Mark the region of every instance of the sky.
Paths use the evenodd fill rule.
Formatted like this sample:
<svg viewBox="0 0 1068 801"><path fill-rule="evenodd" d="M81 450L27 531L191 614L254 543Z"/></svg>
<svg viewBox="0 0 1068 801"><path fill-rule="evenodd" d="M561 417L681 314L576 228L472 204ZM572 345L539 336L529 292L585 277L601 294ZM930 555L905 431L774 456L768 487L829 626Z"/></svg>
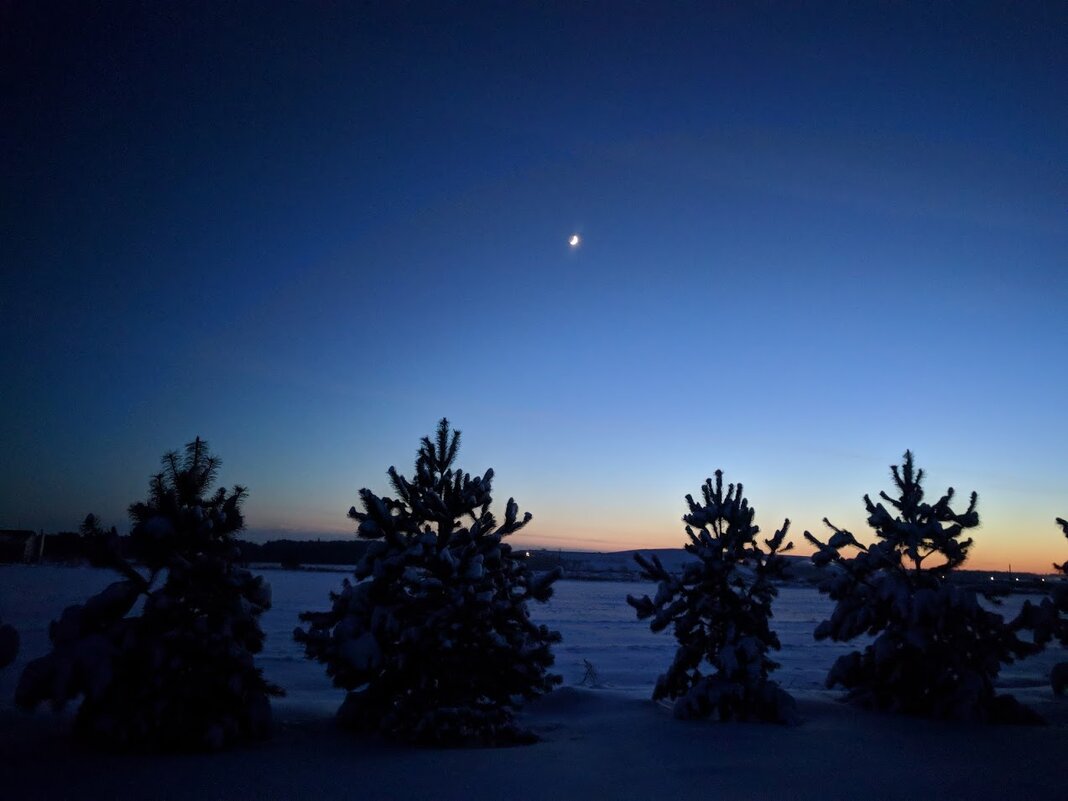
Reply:
<svg viewBox="0 0 1068 801"><path fill-rule="evenodd" d="M604 551L682 545L684 499L718 468L743 485L768 536L788 517L800 553L825 516L868 541L862 495L890 488L889 469L911 447L934 499L948 486L980 493L972 568L1045 570L1068 555L1054 518L1068 516L1068 78L1068 7L1053 3L158 3L0 7L0 370L0 527L73 529L89 510L125 529L127 504L142 498L162 453L201 435L223 459L222 482L247 485L246 519L252 537L346 535L359 487L386 493L388 466L410 472L419 440L445 415L464 433L459 466L473 473L495 468L495 496L535 515L516 545Z"/></svg>

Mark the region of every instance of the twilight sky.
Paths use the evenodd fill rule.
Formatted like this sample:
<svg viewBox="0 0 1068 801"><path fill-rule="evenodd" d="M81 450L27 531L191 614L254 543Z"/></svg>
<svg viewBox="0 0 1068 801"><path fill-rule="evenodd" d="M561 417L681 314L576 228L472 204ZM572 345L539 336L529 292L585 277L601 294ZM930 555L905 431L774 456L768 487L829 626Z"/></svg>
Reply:
<svg viewBox="0 0 1068 801"><path fill-rule="evenodd" d="M912 447L934 497L948 485L981 494L972 567L1045 569L1068 548L1052 518L1068 515L1068 13L1064 4L872 3L548 3L142 3L93 12L0 9L0 370L0 527L72 529L89 510L121 528L163 453L201 434L224 460L223 481L248 485L247 520L255 535L351 532L345 513L362 486L385 492L389 464L410 472L418 441L445 414L463 431L462 468L496 468L496 494L535 514L517 544L598 550L681 545L683 498L717 468L744 485L767 535L789 515L797 544L827 516L866 539L861 495L889 487L888 467Z"/></svg>

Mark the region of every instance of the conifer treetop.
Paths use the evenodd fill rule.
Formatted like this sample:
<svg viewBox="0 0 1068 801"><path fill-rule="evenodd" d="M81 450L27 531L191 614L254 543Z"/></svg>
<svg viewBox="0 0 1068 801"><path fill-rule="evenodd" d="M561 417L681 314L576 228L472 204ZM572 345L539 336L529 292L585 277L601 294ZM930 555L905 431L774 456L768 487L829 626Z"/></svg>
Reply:
<svg viewBox="0 0 1068 801"><path fill-rule="evenodd" d="M163 469L150 478L148 499L130 504L128 511L134 525L131 534L137 556L154 571L175 558L185 559L208 551L235 557L233 536L245 526L241 506L248 494L245 487L236 484L229 492L225 487L218 487L213 494L209 494L216 481L221 459L211 453L208 443L199 437L186 445L183 452L169 451L162 458Z"/></svg>
<svg viewBox="0 0 1068 801"><path fill-rule="evenodd" d="M438 422L435 440L423 436L415 464L414 479L409 480L392 466L386 471L398 498L380 497L366 487L359 491L363 512L351 507L347 516L358 522L357 535L364 539L382 539L394 546L429 532L435 532L441 546L447 545L454 531L464 530L463 519L469 518L469 535L474 539L491 534L501 538L515 533L533 519L529 511L520 518L518 504L510 497L506 503L504 523L500 526L490 510L494 472L491 467L480 477L452 468L459 450L461 431L451 431L447 417Z"/></svg>
<svg viewBox="0 0 1068 801"><path fill-rule="evenodd" d="M166 452L161 460L164 469L150 477L148 501L131 504L128 510L136 522L142 522L144 516L153 516L161 510L170 511L170 507L186 507L205 503L204 497L215 483L222 460L211 453L208 442L198 437L186 444L183 454L175 450ZM235 507L248 493L243 486L235 485L231 494L237 498L231 502ZM220 487L207 503L220 502L226 498L227 491Z"/></svg>
<svg viewBox="0 0 1068 801"><path fill-rule="evenodd" d="M753 523L755 510L744 495L744 485L730 483L725 494L723 488L723 470L716 469L714 485L712 478L707 478L701 489L703 504L698 504L689 493L684 497L690 510L683 518L686 532L691 542L686 549L700 556L703 548L714 548L717 558L732 565L748 561L761 565L770 555L780 550L787 551L792 550L792 543L782 546L790 525L789 519L785 520L782 528L776 531L772 538L763 540L769 551L764 551L756 544L756 536L761 530Z"/></svg>
<svg viewBox="0 0 1068 801"><path fill-rule="evenodd" d="M899 494L896 499L881 490L878 497L893 508L894 514L881 502L875 504L866 493L864 501L868 516L867 522L881 541L871 546L862 545L850 531L838 528L825 517L822 521L834 532L826 544L806 531L804 537L818 549L812 560L819 566L834 562L851 570L839 552L842 547L850 546L868 554L872 557L851 567L891 568L917 574L923 572L940 575L957 568L966 561L968 552L974 541L970 538L960 539L964 529L978 527L977 493L972 491L967 509L964 513L954 512L950 506L956 491L950 486L934 505L925 502L922 484L925 477L923 469L915 470L912 451L906 450L903 466L892 465L891 476ZM932 555L939 555L944 561L933 565L923 565Z"/></svg>
<svg viewBox="0 0 1068 801"><path fill-rule="evenodd" d="M1058 517L1055 522L1060 526L1066 537L1068 537L1068 520ZM1059 565L1055 563L1053 565L1054 568L1068 575L1068 559L1064 563Z"/></svg>

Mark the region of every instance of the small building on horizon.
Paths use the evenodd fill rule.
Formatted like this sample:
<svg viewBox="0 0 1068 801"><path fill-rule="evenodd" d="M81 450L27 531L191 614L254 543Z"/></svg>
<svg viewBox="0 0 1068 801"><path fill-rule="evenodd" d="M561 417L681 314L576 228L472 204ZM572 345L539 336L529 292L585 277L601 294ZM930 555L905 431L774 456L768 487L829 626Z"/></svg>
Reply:
<svg viewBox="0 0 1068 801"><path fill-rule="evenodd" d="M0 563L35 563L42 561L46 534L42 531L38 533L31 530L0 529Z"/></svg>

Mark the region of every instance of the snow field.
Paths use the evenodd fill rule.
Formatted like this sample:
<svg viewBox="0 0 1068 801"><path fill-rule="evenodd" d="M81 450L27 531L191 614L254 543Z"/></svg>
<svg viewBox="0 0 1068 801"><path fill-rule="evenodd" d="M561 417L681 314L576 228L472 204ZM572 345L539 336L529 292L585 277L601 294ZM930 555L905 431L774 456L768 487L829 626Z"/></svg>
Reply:
<svg viewBox="0 0 1068 801"><path fill-rule="evenodd" d="M637 699L649 699L657 677L672 660L677 644L669 631L654 635L625 602L626 595L656 592L652 583L559 581L554 586L554 597L546 604L531 604L532 618L562 633L563 641L553 648L557 661L553 669L564 677L564 687L580 685L586 676L586 660L596 669L596 688ZM267 678L286 689L287 697L273 701L277 717L331 717L344 696L343 691L333 688L322 666L307 659L292 636L300 612L328 608L328 592L338 589L347 573L331 571L287 571L267 569L261 572L272 587L273 607L260 618L267 640L258 660ZM116 579L110 571L87 568L12 565L0 567L0 617L18 628L22 643L17 661L0 673L0 709L11 708L16 678L27 661L48 652L48 625L66 606L81 602ZM824 679L837 656L863 646L859 640L850 643L818 642L811 636L817 624L829 615L833 603L810 588L783 587L773 606L773 624L783 648L771 656L782 666L771 676L793 695L812 694L836 699L841 692L824 690ZM998 685L1013 688L1021 701L1043 703L1049 695L1048 676L1053 663L1065 659L1064 649L1053 646L1038 656L1003 668ZM1005 600L1004 614L1014 614L1022 604L1025 596L1011 596Z"/></svg>
<svg viewBox="0 0 1068 801"><path fill-rule="evenodd" d="M648 701L656 677L675 653L671 633L652 634L625 602L625 595L653 589L651 584L559 581L552 602L532 609L537 620L560 630L564 639L555 650L565 685L529 707L520 720L542 738L536 745L501 749L422 749L344 734L330 724L343 692L332 688L321 666L305 659L291 636L298 611L326 608L328 591L339 586L344 573L263 571L274 590L274 608L262 618L268 638L261 662L268 677L290 693L274 703L276 726L273 739L220 754L145 756L99 753L78 748L67 735L65 720L43 709L30 716L12 709L13 686L24 663L48 650L47 625L65 606L82 601L114 579L108 571L44 566L0 566L0 616L18 626L24 643L18 662L0 673L0 779L4 798L93 799L257 799L488 801L600 798L615 801L739 799L969 799L1064 799L1064 754L1068 753L1068 701L1053 701L1047 683L1049 665L1066 657L1062 648L1004 669L1001 683L1051 719L1050 727L975 726L868 713L833 701L841 694L823 689L823 679L835 656L853 646L815 642L812 631L831 606L812 589L784 588L773 609L783 648L775 657L783 666L773 676L799 699L801 726L676 721L669 711ZM575 686L585 674L584 659L596 667L601 689ZM1005 604L1010 614L1024 599L1015 596Z"/></svg>

